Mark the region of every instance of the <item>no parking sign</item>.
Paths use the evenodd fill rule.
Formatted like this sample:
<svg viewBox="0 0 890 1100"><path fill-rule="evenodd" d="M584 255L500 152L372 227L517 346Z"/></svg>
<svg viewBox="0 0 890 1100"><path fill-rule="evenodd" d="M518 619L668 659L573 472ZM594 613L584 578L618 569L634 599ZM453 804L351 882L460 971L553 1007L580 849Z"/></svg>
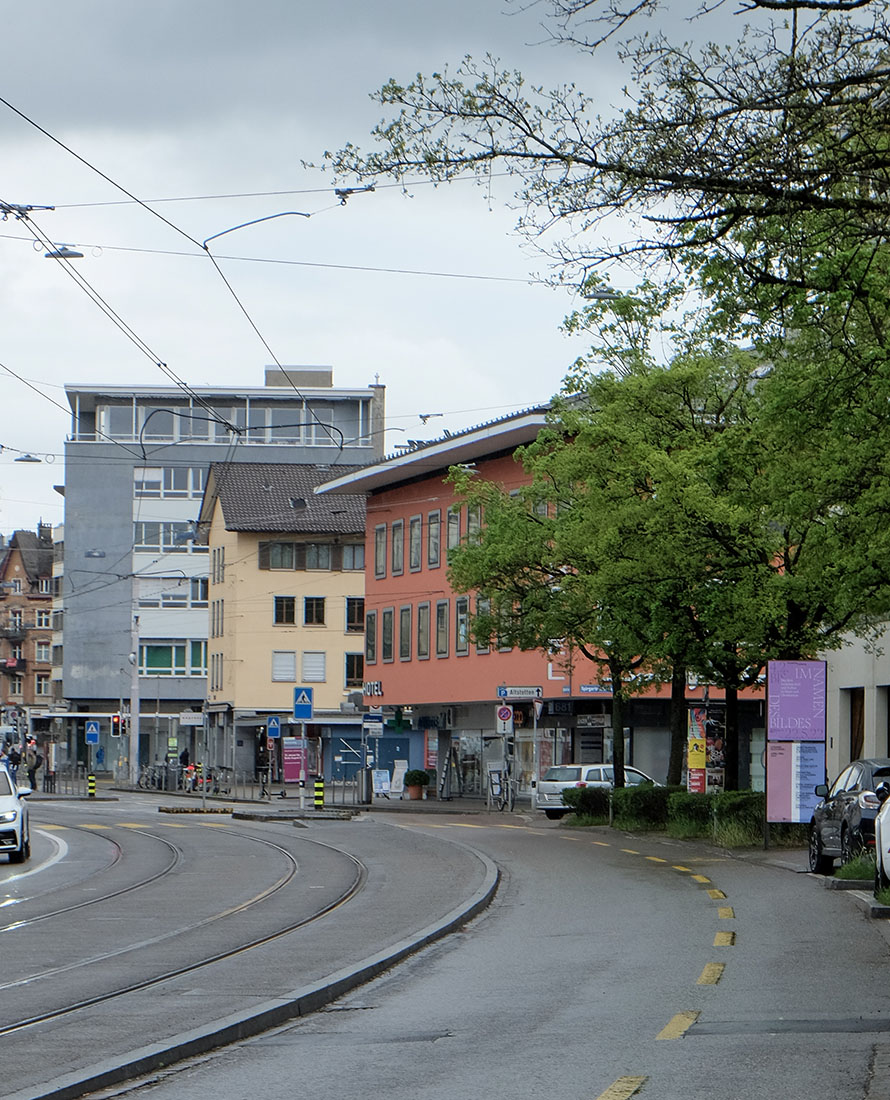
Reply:
<svg viewBox="0 0 890 1100"><path fill-rule="evenodd" d="M496 730L498 734L512 734L514 729L514 716L513 707L509 705L500 704L496 706Z"/></svg>

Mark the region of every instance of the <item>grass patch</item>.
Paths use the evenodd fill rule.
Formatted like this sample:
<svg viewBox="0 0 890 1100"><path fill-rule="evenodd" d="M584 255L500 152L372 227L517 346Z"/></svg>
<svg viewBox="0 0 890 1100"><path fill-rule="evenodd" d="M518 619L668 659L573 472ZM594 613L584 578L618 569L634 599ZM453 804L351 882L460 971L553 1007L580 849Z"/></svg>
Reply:
<svg viewBox="0 0 890 1100"><path fill-rule="evenodd" d="M668 819L666 831L668 836L680 839L709 839L712 834L712 826L710 821L699 818L692 818L685 816L680 816Z"/></svg>
<svg viewBox="0 0 890 1100"><path fill-rule="evenodd" d="M717 845L727 848L743 848L763 845L763 832L761 824L750 821L724 818L717 821L714 840Z"/></svg>
<svg viewBox="0 0 890 1100"><path fill-rule="evenodd" d="M880 905L890 906L890 887L885 887L875 892L875 899Z"/></svg>
<svg viewBox="0 0 890 1100"><path fill-rule="evenodd" d="M873 881L875 876L875 859L871 854L863 852L857 855L853 859L837 868L834 878L844 880L864 880Z"/></svg>
<svg viewBox="0 0 890 1100"><path fill-rule="evenodd" d="M573 813L564 818L562 824L566 827L578 827L609 826L608 814L604 816L600 815L581 814Z"/></svg>

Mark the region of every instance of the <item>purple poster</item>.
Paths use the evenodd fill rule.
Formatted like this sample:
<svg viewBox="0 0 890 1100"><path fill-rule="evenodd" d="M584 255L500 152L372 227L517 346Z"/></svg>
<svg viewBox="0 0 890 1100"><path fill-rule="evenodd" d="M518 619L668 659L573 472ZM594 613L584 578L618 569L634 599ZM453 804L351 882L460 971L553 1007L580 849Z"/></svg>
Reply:
<svg viewBox="0 0 890 1100"><path fill-rule="evenodd" d="M790 741L824 741L826 737L826 663L822 661L769 661L767 675L767 695L768 701L767 736L769 740Z"/></svg>

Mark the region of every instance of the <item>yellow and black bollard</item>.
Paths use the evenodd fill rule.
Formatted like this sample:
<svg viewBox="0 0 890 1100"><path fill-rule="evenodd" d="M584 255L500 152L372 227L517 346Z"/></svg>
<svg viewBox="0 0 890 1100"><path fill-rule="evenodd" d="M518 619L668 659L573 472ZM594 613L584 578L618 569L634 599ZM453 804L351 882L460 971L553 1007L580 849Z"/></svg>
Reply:
<svg viewBox="0 0 890 1100"><path fill-rule="evenodd" d="M324 808L324 781L323 777L316 777L314 785L314 807L316 810L320 810Z"/></svg>
<svg viewBox="0 0 890 1100"><path fill-rule="evenodd" d="M90 773L87 777L87 782L88 798L96 798L96 776Z"/></svg>

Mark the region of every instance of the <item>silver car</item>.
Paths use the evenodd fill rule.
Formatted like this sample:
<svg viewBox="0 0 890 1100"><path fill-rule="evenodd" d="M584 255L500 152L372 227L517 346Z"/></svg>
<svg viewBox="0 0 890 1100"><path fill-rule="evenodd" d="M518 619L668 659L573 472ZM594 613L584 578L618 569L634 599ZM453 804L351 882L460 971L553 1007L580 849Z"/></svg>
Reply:
<svg viewBox="0 0 890 1100"><path fill-rule="evenodd" d="M8 852L10 863L22 863L30 857L30 837L28 811L25 799L31 792L30 788L22 786L16 788L7 770L0 765L0 852Z"/></svg>
<svg viewBox="0 0 890 1100"><path fill-rule="evenodd" d="M551 819L557 819L573 811L563 803L562 793L566 788L591 786L608 788L613 785L614 772L611 764L564 764L550 767L537 785L536 806ZM625 766L625 785L629 787L645 783L658 785L652 778L636 768Z"/></svg>

